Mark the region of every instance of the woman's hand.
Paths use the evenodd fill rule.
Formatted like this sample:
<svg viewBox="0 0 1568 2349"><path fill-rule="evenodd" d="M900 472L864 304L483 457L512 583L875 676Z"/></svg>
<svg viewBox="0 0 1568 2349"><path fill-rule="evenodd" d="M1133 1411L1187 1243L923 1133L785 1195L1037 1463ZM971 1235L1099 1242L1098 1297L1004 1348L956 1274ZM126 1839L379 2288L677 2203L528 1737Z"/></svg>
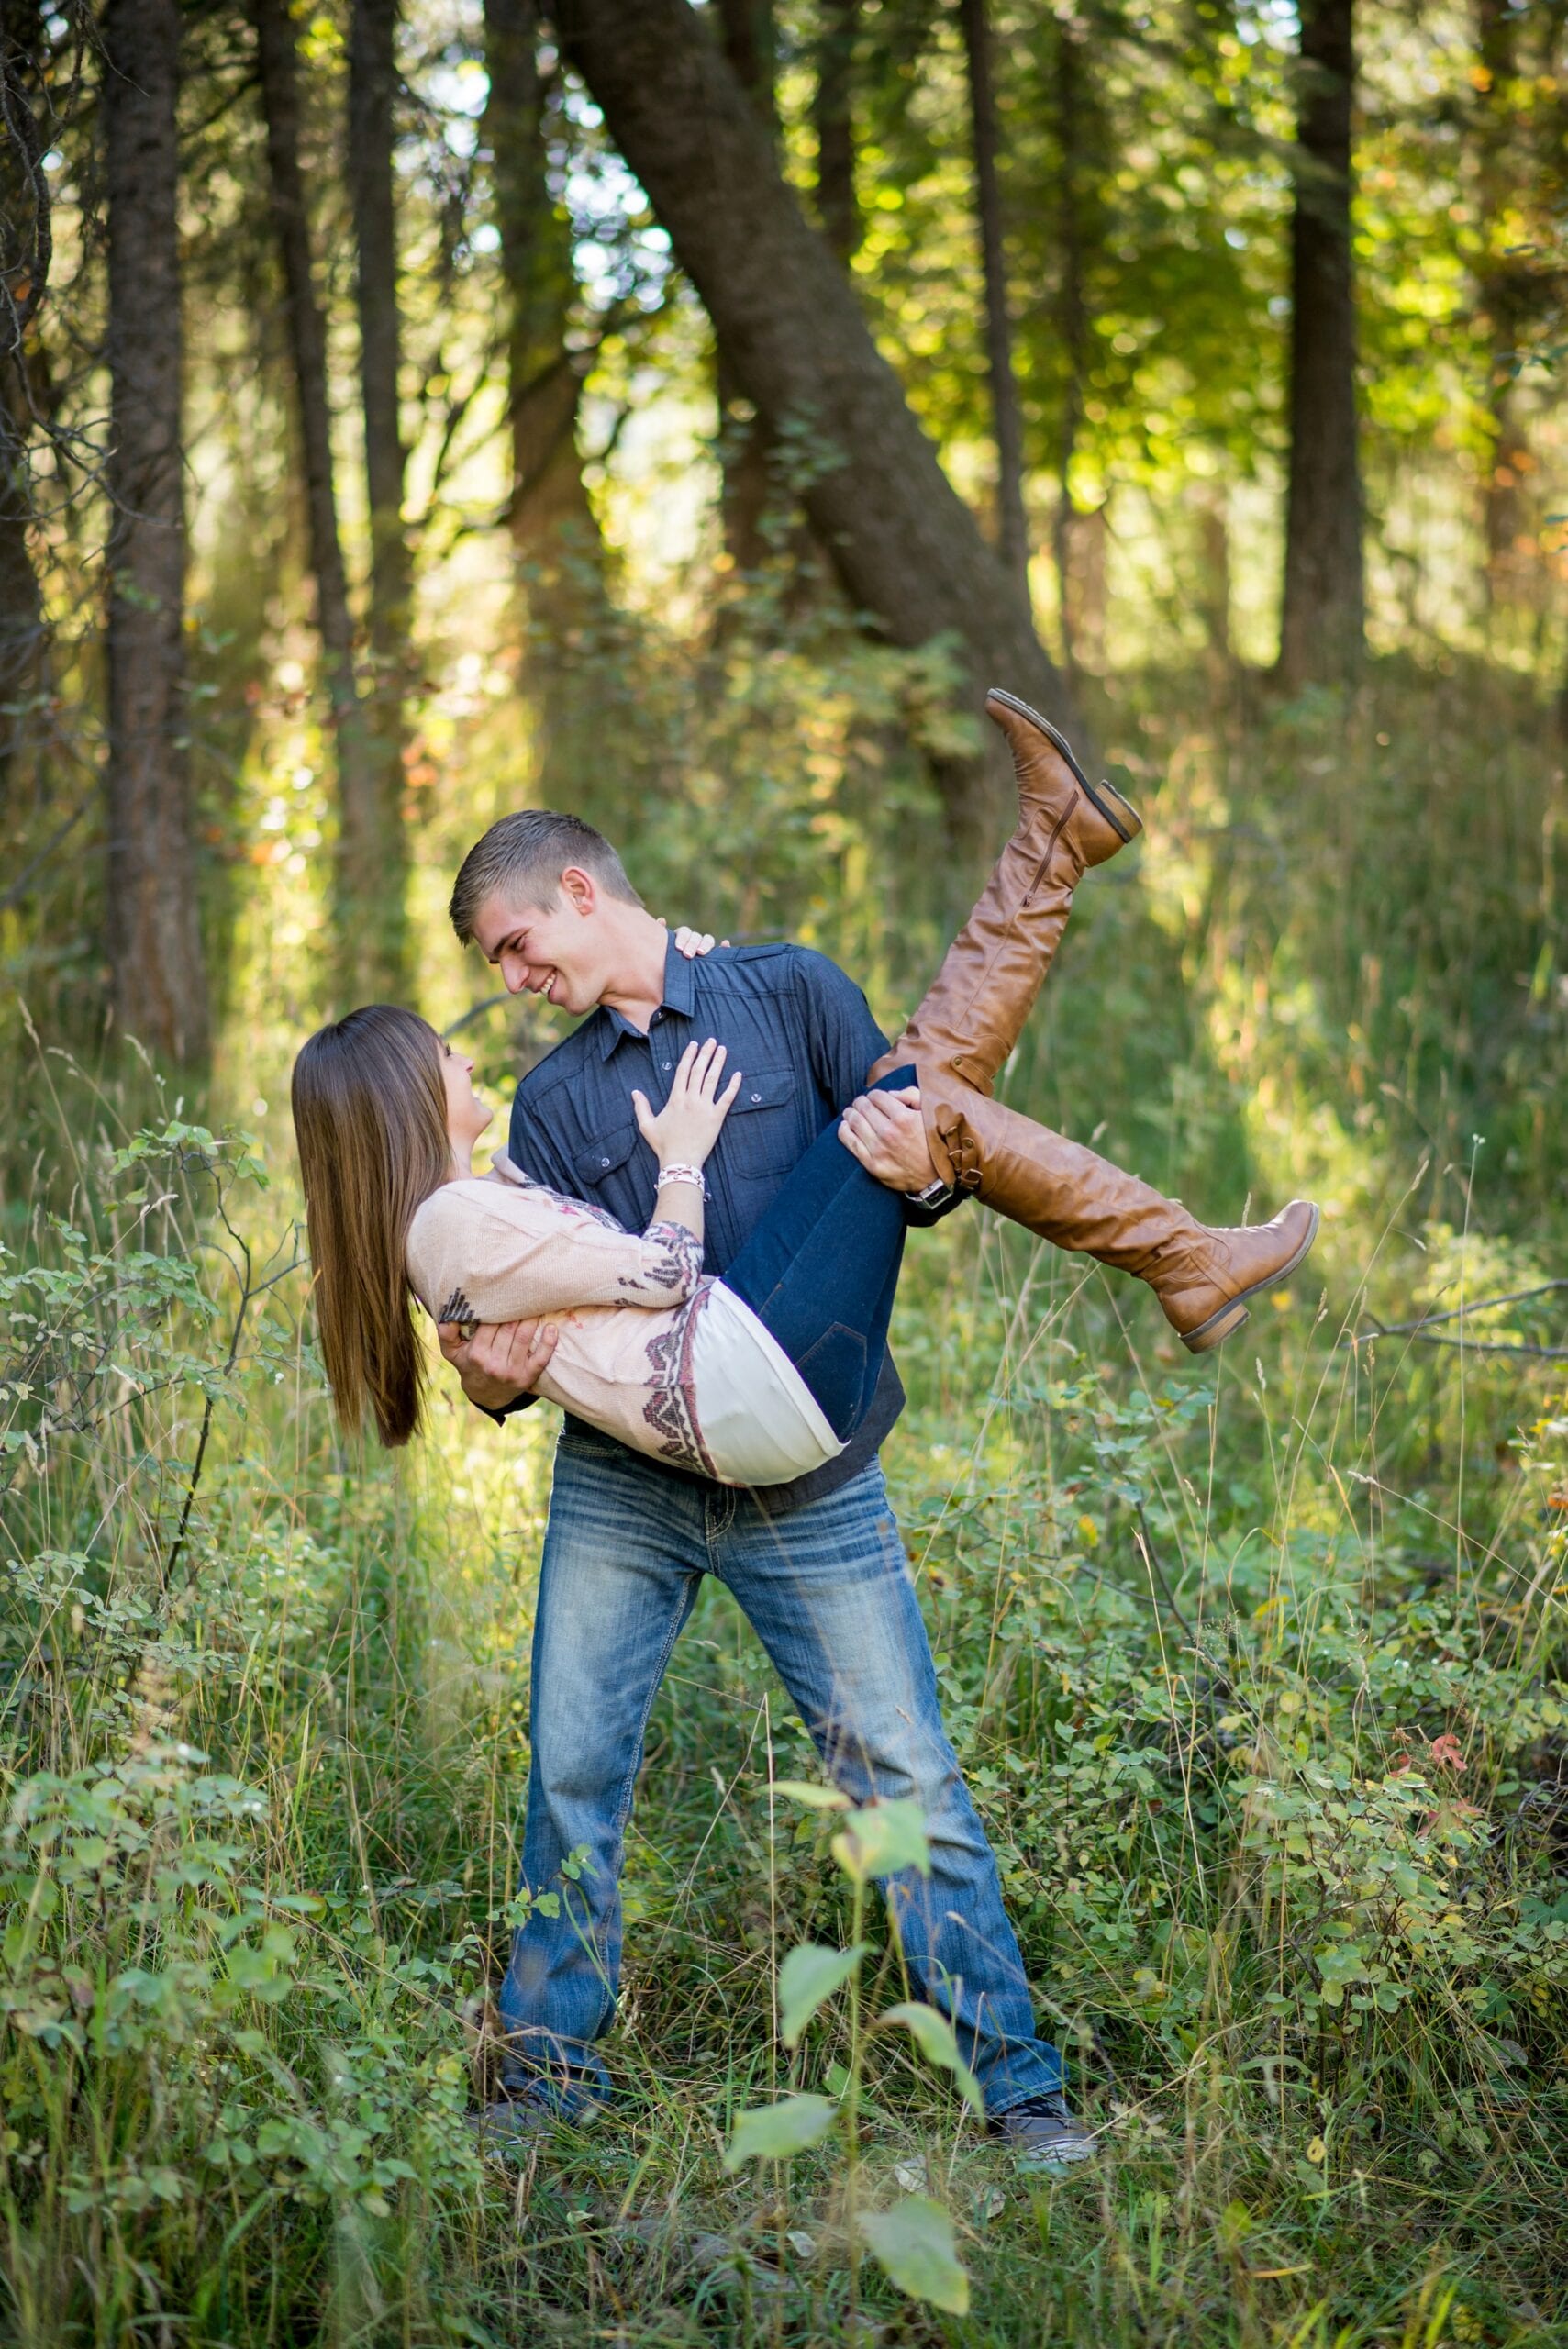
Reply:
<svg viewBox="0 0 1568 2349"><path fill-rule="evenodd" d="M711 1152L742 1079L738 1070L721 1092L718 1088L727 1056L725 1048L711 1037L702 1044L691 1043L681 1055L665 1106L655 1115L644 1093L634 1088L632 1097L639 1130L656 1153L661 1168L672 1163L702 1166Z"/></svg>

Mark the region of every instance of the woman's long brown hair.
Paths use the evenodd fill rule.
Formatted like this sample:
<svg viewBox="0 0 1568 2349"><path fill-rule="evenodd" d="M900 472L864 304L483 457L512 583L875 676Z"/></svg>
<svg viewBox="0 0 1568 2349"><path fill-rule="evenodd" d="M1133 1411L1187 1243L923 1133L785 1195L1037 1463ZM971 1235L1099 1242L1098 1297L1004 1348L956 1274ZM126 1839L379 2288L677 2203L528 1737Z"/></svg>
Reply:
<svg viewBox="0 0 1568 2349"><path fill-rule="evenodd" d="M373 1004L313 1034L296 1057L292 1078L292 1108L304 1183L317 1317L325 1364L341 1422L350 1431L359 1428L369 1406L384 1445L405 1445L418 1427L426 1362L414 1323L406 1264L406 1236L415 1212L453 1172L439 1040L426 1021L397 1007Z"/></svg>

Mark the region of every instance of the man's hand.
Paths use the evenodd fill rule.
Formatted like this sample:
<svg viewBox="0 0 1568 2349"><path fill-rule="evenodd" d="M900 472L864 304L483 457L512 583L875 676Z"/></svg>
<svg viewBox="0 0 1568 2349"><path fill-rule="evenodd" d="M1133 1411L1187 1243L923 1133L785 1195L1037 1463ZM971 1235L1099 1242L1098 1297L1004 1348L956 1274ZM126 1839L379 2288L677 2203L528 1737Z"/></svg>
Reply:
<svg viewBox="0 0 1568 2349"><path fill-rule="evenodd" d="M840 1140L870 1174L887 1186L904 1193L916 1193L940 1178L931 1156L920 1108L920 1093L917 1087L874 1090L859 1096L843 1113L839 1130Z"/></svg>
<svg viewBox="0 0 1568 2349"><path fill-rule="evenodd" d="M439 1324L438 1334L443 1357L457 1369L464 1394L471 1402L487 1411L504 1410L537 1385L553 1355L560 1333L556 1327L534 1319L502 1325L481 1325L471 1339L464 1341L460 1324Z"/></svg>

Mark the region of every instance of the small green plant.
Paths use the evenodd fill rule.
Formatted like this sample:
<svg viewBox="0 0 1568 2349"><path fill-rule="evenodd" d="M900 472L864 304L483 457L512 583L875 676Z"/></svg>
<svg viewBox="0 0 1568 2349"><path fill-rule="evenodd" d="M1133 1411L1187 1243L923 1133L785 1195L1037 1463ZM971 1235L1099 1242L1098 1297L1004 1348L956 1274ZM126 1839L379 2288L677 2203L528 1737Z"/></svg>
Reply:
<svg viewBox="0 0 1568 2349"><path fill-rule="evenodd" d="M851 2266L863 2243L892 2283L909 2297L962 2316L969 2308L970 2280L957 2253L954 2227L948 2212L927 2194L910 2193L887 2210L863 2210L859 2205L859 2113L868 2035L878 2031L906 2029L929 2062L951 2074L963 2099L979 2118L984 2110L982 2094L948 2021L929 2004L906 2000L865 2017L860 1976L871 1948L862 1936L868 1890L873 1882L911 1867L929 1876L931 1862L921 1807L908 1798L854 1807L840 1790L799 1781L782 1781L773 1790L806 1807L842 1815L830 1852L851 1886L851 1942L846 1950L804 1942L789 1950L778 1968L779 2032L787 2049L797 2050L809 2022L826 2002L844 1990L848 2008L848 2058L838 2077L836 2097L799 2092L738 2116L724 2162L731 2172L751 2160L784 2162L820 2143L837 2126L845 2165L845 2201Z"/></svg>

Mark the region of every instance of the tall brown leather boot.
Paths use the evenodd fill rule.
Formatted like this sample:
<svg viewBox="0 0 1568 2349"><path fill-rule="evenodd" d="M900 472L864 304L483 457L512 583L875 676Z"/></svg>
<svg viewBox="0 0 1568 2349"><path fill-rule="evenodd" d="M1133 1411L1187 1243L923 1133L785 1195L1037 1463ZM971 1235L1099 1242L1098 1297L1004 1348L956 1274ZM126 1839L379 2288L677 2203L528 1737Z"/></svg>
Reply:
<svg viewBox="0 0 1568 2349"><path fill-rule="evenodd" d="M1011 695L994 688L987 696L986 713L1006 736L1012 751L1020 805L1019 821L968 921L945 954L938 974L896 1042L870 1072L870 1082L911 1060L929 1067L946 1067L965 1083L988 1092L1022 1029L1065 928L1075 887L1088 868L1106 861L1142 830L1141 818L1108 781L1091 785L1065 740L1048 721Z"/></svg>
<svg viewBox="0 0 1568 2349"><path fill-rule="evenodd" d="M1218 1229L1204 1227L1184 1208L1101 1157L979 1092L921 1068L922 1101L933 1156L944 1179L975 1191L984 1203L1064 1249L1084 1252L1141 1278L1155 1291L1166 1319L1190 1352L1200 1353L1218 1344L1247 1321L1249 1301L1284 1281L1305 1260L1318 1233L1318 1208L1296 1199L1266 1225Z"/></svg>

